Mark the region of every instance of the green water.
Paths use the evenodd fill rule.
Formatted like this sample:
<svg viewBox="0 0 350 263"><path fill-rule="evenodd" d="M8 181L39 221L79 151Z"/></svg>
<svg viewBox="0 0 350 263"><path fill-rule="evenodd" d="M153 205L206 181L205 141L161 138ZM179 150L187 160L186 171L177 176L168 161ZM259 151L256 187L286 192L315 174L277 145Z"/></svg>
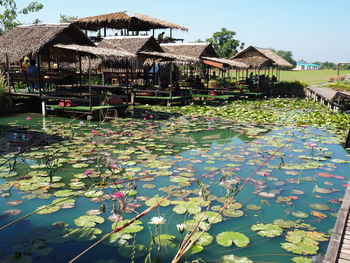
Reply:
<svg viewBox="0 0 350 263"><path fill-rule="evenodd" d="M187 118L169 115L161 119L156 115L143 114L134 118L127 118L104 124L53 117L46 118L36 115L16 115L0 119L1 135L0 180L0 227L60 198L61 189L72 189L74 204L47 214L35 214L1 231L0 240L1 253L0 258L17 262L67 262L112 230L112 222L108 220L115 204L114 212L126 219L131 219L152 205L144 200L157 196L164 197L170 193L169 202L155 209L140 219L141 232L128 231L116 238L105 241L83 256L76 262L131 262L132 251L141 247L141 253L136 253L135 262L144 262L151 243L151 235L168 234L171 240L159 242L162 246L159 252L157 243L150 249L153 262L170 262L176 253L180 237L175 225L192 219L199 220L199 212L219 210L227 199L236 194L235 202L229 206L229 211L220 216L221 221L213 224L207 232L213 238L199 243L204 250L200 253L185 256L182 261L202 258L205 262L220 261L221 256L233 254L240 257L246 257L255 262L292 262L292 258L303 255L289 252L281 247L281 243L286 243L287 231L299 230L327 233L333 227L349 176L349 156L327 132L313 128L290 128L273 126L257 127L220 121L213 118ZM251 229L252 225L272 223L276 219L290 220L297 224L274 238L261 236ZM80 227L76 220L90 210L100 208L103 202L106 211L98 216L105 220L94 227L100 231ZM225 231L239 232L249 238L249 244L240 248L233 244L227 247L217 243L216 236ZM240 192L236 191L273 152L278 154L266 163ZM158 228L148 222L155 216L162 216L167 221ZM319 241L317 252L305 256L325 253L328 241ZM17 151L38 143L42 146L15 156ZM122 201L111 197L117 190L127 196ZM193 210L182 213L179 207L191 204ZM56 222L65 222L65 227L54 229L51 225ZM120 184L114 182L140 178L146 176L151 177ZM274 194L271 198L260 197L261 191ZM8 215L6 211L19 208L17 215ZM296 211L301 211L306 218L294 216ZM12 200L20 200L24 202L13 207ZM261 210L250 210L251 205L261 206ZM310 142L315 143L315 147L306 146ZM123 210L123 203L131 209ZM50 184L50 172L54 180Z"/></svg>

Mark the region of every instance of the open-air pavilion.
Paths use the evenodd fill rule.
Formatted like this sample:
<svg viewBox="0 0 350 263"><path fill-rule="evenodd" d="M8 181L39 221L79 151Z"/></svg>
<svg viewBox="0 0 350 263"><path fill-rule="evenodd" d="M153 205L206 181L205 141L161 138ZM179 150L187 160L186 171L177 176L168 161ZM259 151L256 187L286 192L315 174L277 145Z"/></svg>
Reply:
<svg viewBox="0 0 350 263"><path fill-rule="evenodd" d="M271 84L271 82L275 82L279 81L280 77L280 69L290 68L294 67L288 62L280 56L275 53L270 49L260 48L249 46L231 58L232 61L240 62L245 64L250 68L245 70L237 72L237 78L240 82L252 85L258 88Z"/></svg>
<svg viewBox="0 0 350 263"><path fill-rule="evenodd" d="M177 30L188 31L186 27L176 24L160 19L151 17L143 14L124 11L122 12L118 12L107 14L100 15L77 19L74 23L76 25L80 28L84 30L97 31L103 29L103 36L106 37L107 35L107 29L111 29L118 30L118 34L122 36L132 35L147 34L151 29L154 38L154 29L169 29L169 41L177 41L173 37L173 29Z"/></svg>
<svg viewBox="0 0 350 263"><path fill-rule="evenodd" d="M81 58L86 57L91 63L91 58L98 58L104 61L122 61L135 59L135 56L125 51L121 50L104 49L96 46L81 30L74 25L70 24L51 24L45 25L19 26L0 37L0 60L7 75L8 82L14 96L23 96L23 91L17 94L15 87L25 84L35 83L37 90L30 94L24 94L39 97L43 103L43 113L45 113L45 103L50 100L63 100L63 107L64 109L66 100L73 101L80 106L87 107L82 110L92 111L94 107L101 106L98 96L100 92L93 93L91 81L91 67L88 68L87 72L82 72ZM19 70L21 66L24 56L36 61L37 73L27 73ZM69 70L62 67L63 63L68 63L75 66L74 70Z"/></svg>

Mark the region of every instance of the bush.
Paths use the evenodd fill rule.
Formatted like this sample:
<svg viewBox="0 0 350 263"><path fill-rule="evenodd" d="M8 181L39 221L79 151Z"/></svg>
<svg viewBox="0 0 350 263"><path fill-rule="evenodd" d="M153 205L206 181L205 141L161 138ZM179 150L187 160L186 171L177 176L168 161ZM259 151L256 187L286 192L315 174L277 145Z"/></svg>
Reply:
<svg viewBox="0 0 350 263"><path fill-rule="evenodd" d="M340 82L332 83L328 84L328 87L332 88L336 90L345 91L350 91L350 81L344 81Z"/></svg>
<svg viewBox="0 0 350 263"><path fill-rule="evenodd" d="M307 84L299 81L282 81L278 83L272 88L272 95L275 96L279 96L298 97L305 97L305 92L304 88L308 85Z"/></svg>

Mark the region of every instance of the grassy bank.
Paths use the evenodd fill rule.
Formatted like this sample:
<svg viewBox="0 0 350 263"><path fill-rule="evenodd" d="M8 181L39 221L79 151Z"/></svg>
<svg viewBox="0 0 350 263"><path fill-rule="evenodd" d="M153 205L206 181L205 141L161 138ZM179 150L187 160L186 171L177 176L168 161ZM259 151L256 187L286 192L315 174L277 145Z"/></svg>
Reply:
<svg viewBox="0 0 350 263"><path fill-rule="evenodd" d="M281 71L281 81L298 81L305 82L308 84L318 84L327 83L329 79L330 76L333 76L337 74L337 70L317 70L315 71ZM340 70L340 75L350 75L350 70L342 70L341 72Z"/></svg>

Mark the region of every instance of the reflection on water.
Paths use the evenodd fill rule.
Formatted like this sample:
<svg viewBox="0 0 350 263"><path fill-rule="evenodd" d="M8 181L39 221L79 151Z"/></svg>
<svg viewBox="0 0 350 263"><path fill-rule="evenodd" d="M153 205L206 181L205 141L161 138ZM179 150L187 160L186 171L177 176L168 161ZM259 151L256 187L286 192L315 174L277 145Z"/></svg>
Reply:
<svg viewBox="0 0 350 263"><path fill-rule="evenodd" d="M0 187L0 226L39 208L43 209L38 213L2 231L0 237L1 257L22 262L67 262L112 229L112 221L131 219L149 207L162 197L171 194L169 200L140 219L137 223L120 234L113 235L82 258L81 262L97 262L102 259L106 262L129 262L132 254L136 257L135 262L144 262L147 254L151 251L152 262L170 262L177 250L181 237L175 225L184 222L189 232L202 217L204 212L210 213L199 225L203 230L229 198L236 194L235 202L231 202L195 247L203 252L186 255L185 260L203 259L207 261L218 260L225 255L247 257L255 261L272 262L291 262L293 256L298 256L298 245L291 243L287 236L303 231L326 234L334 224L348 178L349 158L341 147L333 143L332 137L324 131L308 128L257 127L217 121L213 119L175 117L159 120L151 114L139 119L121 119L111 123L101 124L76 121L65 125L69 120L57 118L46 118L44 123L41 117L32 116L30 120L26 120L24 115L1 119L3 123L8 123L8 141L27 143L34 139L26 137L21 142L23 134L34 134L37 140L43 136L42 129L45 125L47 133L56 135L61 141L50 141L41 147L19 156L15 170L0 166ZM318 253L325 253L327 241L310 241ZM148 223L155 216L163 216L166 222L158 227ZM243 235L248 239L249 245L240 247L235 239ZM243 189L239 189L261 164L262 167ZM251 227L267 227L261 233ZM262 165L272 154L277 156ZM12 154L3 154L1 162ZM52 203L48 209L41 207ZM26 126L22 132L18 126ZM233 238L233 244L225 244ZM276 226L283 223L283 228Z"/></svg>

